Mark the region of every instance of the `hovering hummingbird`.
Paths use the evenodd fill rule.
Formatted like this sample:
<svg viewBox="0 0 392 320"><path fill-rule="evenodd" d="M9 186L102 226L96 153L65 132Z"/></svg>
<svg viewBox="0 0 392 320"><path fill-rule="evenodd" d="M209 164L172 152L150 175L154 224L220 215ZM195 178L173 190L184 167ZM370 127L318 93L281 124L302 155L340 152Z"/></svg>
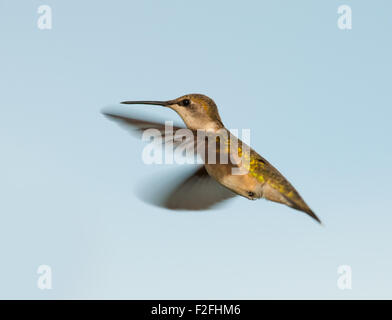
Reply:
<svg viewBox="0 0 392 320"><path fill-rule="evenodd" d="M190 175L182 179L180 183L171 190L161 205L167 208L176 209L187 209L198 210L205 209L216 203L239 195L251 200L263 198L286 205L297 210L303 211L320 223L320 219L315 215L296 190L281 173L266 160L230 132L223 124L214 101L210 98L201 94L187 94L176 99L165 101L125 101L121 104L138 104L157 105L167 107L175 111L181 117L187 128L193 131L224 132L227 138L226 144L216 143L214 152L218 155L225 153L232 155L236 158L243 156L244 149L249 150L247 161L238 163L231 161L227 162L217 161L210 164L206 159L208 155L204 154L204 165ZM151 128L158 129L164 135L164 124L158 122L132 118L106 113L110 117L139 131ZM244 174L233 174L233 167L241 167L245 167ZM174 131L184 128L174 126ZM231 144L233 140L237 144Z"/></svg>

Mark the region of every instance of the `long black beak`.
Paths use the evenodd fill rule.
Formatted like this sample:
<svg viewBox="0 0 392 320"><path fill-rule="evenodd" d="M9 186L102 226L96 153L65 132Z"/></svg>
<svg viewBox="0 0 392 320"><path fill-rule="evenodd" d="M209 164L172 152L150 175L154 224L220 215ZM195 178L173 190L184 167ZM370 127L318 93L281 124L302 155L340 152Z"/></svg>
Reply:
<svg viewBox="0 0 392 320"><path fill-rule="evenodd" d="M156 105L167 106L173 103L170 102L172 101L124 101L120 103L123 104L141 104Z"/></svg>

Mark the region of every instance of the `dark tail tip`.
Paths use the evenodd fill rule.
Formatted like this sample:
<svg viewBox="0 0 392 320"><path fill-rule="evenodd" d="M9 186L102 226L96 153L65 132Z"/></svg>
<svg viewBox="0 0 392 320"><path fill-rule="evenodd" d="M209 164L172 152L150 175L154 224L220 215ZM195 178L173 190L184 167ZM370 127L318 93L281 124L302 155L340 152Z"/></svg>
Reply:
<svg viewBox="0 0 392 320"><path fill-rule="evenodd" d="M308 215L314 219L321 225L323 225L323 223L321 221L314 212L310 209L306 210L304 210L302 211L308 214Z"/></svg>
<svg viewBox="0 0 392 320"><path fill-rule="evenodd" d="M301 211L307 214L314 219L321 225L323 225L323 224L319 218L317 216L309 207L303 200L301 197L299 197L298 201L295 202L291 199L287 197L284 198L291 204L288 205L294 209Z"/></svg>

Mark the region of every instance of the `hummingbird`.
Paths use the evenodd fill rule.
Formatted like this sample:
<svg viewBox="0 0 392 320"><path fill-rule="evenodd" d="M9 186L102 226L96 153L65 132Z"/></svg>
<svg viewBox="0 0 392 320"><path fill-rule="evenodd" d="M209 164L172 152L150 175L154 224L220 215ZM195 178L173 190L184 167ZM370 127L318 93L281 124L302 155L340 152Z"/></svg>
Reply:
<svg viewBox="0 0 392 320"><path fill-rule="evenodd" d="M224 125L219 114L216 103L206 95L200 94L187 94L175 99L166 101L124 101L120 104L130 104L156 105L172 109L179 115L188 129L194 132L204 131L210 133L216 133L220 138L223 131L226 141L222 144L217 140L214 151L217 155L228 154L237 160L245 154L244 149L248 150L247 155L247 161L238 162L234 161L217 161L210 163L206 160L209 148L204 149L203 165L191 174L181 178L180 183L171 189L160 204L164 207L171 209L201 210L238 195L250 200L254 200L262 198L282 204L305 213L321 224L319 219L288 180L271 164L264 158L238 138L233 135ZM150 128L158 129L164 136L165 132L162 122L149 121L112 114L104 113L109 117L122 123L140 132ZM233 167L245 169L243 174L233 174ZM174 132L184 127L174 127Z"/></svg>

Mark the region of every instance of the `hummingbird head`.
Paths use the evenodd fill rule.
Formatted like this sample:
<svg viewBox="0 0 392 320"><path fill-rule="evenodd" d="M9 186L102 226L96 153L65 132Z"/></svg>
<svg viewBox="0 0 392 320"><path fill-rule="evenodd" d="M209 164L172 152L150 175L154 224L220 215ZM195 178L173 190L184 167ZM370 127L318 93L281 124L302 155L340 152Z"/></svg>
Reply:
<svg viewBox="0 0 392 320"><path fill-rule="evenodd" d="M188 128L196 130L198 129L207 130L217 130L223 127L223 124L219 115L217 107L214 101L210 98L201 94L187 94L176 99L165 101L125 101L120 103L127 104L144 104L159 105L171 108L178 113L185 123Z"/></svg>

